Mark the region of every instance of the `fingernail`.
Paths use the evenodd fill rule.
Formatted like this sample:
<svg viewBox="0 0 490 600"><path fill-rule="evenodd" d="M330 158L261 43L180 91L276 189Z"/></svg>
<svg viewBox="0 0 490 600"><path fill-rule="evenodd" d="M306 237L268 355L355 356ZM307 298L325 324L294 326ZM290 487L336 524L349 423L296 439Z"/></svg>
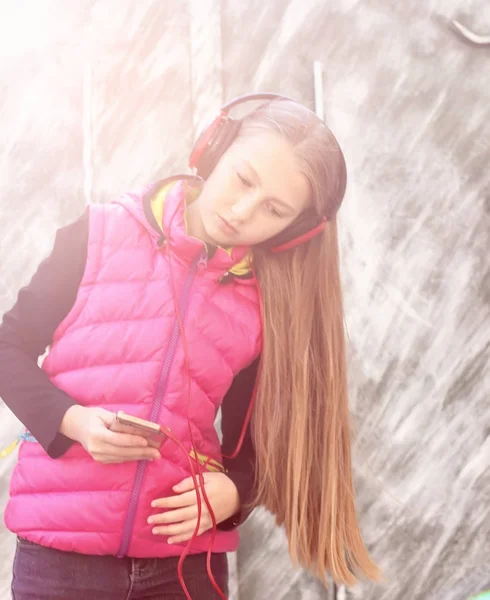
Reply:
<svg viewBox="0 0 490 600"><path fill-rule="evenodd" d="M167 543L171 545L174 543L173 541L169 539L168 541L167 539Z"/></svg>
<svg viewBox="0 0 490 600"><path fill-rule="evenodd" d="M153 534L158 534L158 530L157 528L153 528L152 531Z"/></svg>

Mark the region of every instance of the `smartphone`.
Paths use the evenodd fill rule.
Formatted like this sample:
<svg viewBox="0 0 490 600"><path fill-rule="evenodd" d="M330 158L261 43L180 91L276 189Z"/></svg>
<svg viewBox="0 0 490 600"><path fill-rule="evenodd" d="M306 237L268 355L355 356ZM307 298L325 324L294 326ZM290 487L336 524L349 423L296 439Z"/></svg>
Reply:
<svg viewBox="0 0 490 600"><path fill-rule="evenodd" d="M152 434L151 437L163 444L168 438L166 432L162 430L161 426L159 424L127 414L122 411L118 411L116 415L116 421L121 424L130 426L141 429Z"/></svg>

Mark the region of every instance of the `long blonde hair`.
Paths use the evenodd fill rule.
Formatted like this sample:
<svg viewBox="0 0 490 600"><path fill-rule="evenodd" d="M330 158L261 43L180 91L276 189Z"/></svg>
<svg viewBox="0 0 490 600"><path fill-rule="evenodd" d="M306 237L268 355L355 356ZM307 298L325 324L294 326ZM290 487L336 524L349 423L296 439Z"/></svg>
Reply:
<svg viewBox="0 0 490 600"><path fill-rule="evenodd" d="M256 453L256 493L253 505L262 505L275 515L277 524L285 526L292 562L307 569L327 584L327 571L338 582L353 584L361 574L376 581L379 577L378 568L371 559L361 539L355 508L351 466L351 454L342 294L340 281L337 224L333 216L323 234L294 249L278 255L257 248L254 252L254 262L264 305L264 344L255 406L252 421L252 431ZM312 202L321 214L334 214L345 190L345 164L337 142L327 127L312 113L300 105L286 100L275 100L261 107L245 118L240 135L247 135L260 128L275 131L289 141L311 186Z"/></svg>

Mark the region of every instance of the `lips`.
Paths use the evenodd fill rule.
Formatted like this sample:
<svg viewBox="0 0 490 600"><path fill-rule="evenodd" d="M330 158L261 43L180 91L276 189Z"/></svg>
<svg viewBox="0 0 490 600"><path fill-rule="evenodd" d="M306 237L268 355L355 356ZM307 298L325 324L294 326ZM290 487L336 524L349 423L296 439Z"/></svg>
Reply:
<svg viewBox="0 0 490 600"><path fill-rule="evenodd" d="M238 230L225 219L219 215L218 216L220 221L224 229L230 232L234 233L238 233Z"/></svg>

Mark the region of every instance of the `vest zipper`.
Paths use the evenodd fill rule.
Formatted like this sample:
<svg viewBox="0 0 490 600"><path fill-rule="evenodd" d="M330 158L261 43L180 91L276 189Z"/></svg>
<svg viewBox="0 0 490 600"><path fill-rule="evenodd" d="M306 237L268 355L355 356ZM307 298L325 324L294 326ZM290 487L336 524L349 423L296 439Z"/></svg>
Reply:
<svg viewBox="0 0 490 600"><path fill-rule="evenodd" d="M161 406L166 390L173 360L178 342L180 338L180 327L176 316L173 326L171 336L163 363L149 420L155 422L157 421L160 414ZM134 524L138 502L147 465L147 461L143 460L138 463L131 493L130 501L124 524L122 538L120 546L116 556L119 558L126 556L129 546ZM185 280L179 301L179 310L182 321L183 320L187 309L190 290L197 271L201 267L207 267L208 249L204 247L200 254L193 262L188 272Z"/></svg>

